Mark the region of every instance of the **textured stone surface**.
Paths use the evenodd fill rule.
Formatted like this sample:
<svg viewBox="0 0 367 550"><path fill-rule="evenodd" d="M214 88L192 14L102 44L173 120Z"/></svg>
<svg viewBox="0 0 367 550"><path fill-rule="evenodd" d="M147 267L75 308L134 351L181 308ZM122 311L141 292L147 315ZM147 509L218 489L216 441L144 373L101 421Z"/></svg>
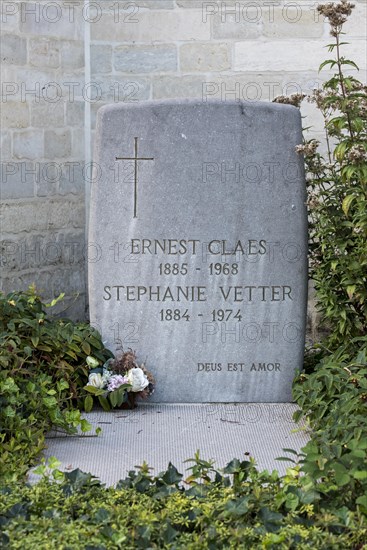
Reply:
<svg viewBox="0 0 367 550"><path fill-rule="evenodd" d="M7 160L2 163L0 192L1 200L24 198L33 197L35 181L34 175L26 172L29 167L33 171L33 163L15 162L12 160ZM1 222L1 230L2 234L9 229L6 223L6 212L4 212Z"/></svg>
<svg viewBox="0 0 367 550"><path fill-rule="evenodd" d="M72 70L84 68L84 46L82 42L74 41L62 41L60 50L61 56L61 67L66 70Z"/></svg>
<svg viewBox="0 0 367 550"><path fill-rule="evenodd" d="M76 36L76 26L75 21L81 20L83 23L83 19L77 7L81 5L79 2L75 4L74 18L70 15L69 9L65 9L65 4L53 2L42 3L38 2L22 2L21 11L20 30L22 34L28 33L37 36L52 36L56 38L61 38L74 39Z"/></svg>
<svg viewBox="0 0 367 550"><path fill-rule="evenodd" d="M139 7L137 8L158 9L172 9L174 6L174 0L140 0L138 1L140 2L135 5ZM126 4L125 0L120 0L120 4L122 4L126 8Z"/></svg>
<svg viewBox="0 0 367 550"><path fill-rule="evenodd" d="M268 16L263 17L263 33L265 37L274 38L293 38L294 36L306 38L310 38L321 37L324 29L323 18L319 17L314 6L307 5L300 5L300 3L287 4L284 6L275 8L269 12Z"/></svg>
<svg viewBox="0 0 367 550"><path fill-rule="evenodd" d="M213 38L218 39L241 40L251 38L258 38L261 34L262 27L260 21L253 21L242 18L237 18L235 14L223 12L219 10L209 18L209 23L211 19L212 29L212 34Z"/></svg>
<svg viewBox="0 0 367 550"><path fill-rule="evenodd" d="M185 44L180 49L180 66L182 71L221 71L230 69L231 65L231 54L228 45L224 43L215 43L209 44L205 43L203 44Z"/></svg>
<svg viewBox="0 0 367 550"><path fill-rule="evenodd" d="M23 131L15 132L13 136L13 154L16 159L38 159L44 157L44 137L43 130L39 129L28 129Z"/></svg>
<svg viewBox="0 0 367 550"><path fill-rule="evenodd" d="M5 263L1 260L1 287L6 292L25 289L34 281L47 299L54 297L56 292L65 292L66 300L62 307L72 305L64 314L85 319L85 273L84 250L79 246L71 265L65 253L54 263L50 255L55 248L54 241L61 246L64 231L68 233L71 242L76 234L79 240L85 230L84 180L81 171L71 180L66 166L68 161L82 159L79 164L84 165L84 107L83 88L85 84L84 57L84 20L81 13L82 2L53 2L1 1L2 80L3 92L1 109L2 117L2 164L0 194L4 202L1 220L1 238L8 240L16 254ZM41 254L37 254L37 234L43 236ZM73 93L82 100L74 104ZM74 21L69 8L74 12ZM70 133L70 126L76 131Z"/></svg>
<svg viewBox="0 0 367 550"><path fill-rule="evenodd" d="M305 71L314 70L325 60L325 52L319 41L314 39L307 42L307 48L305 48L305 41L301 39L294 39L290 40L279 40L260 42L251 40L244 42L236 42L234 50L234 69L238 71L246 70L249 71L268 71L270 66L272 71L283 71L286 62L288 71ZM367 61L365 54L365 40L362 46L362 40L354 39L353 42L343 47L344 54L348 59L352 59L359 65L361 70L365 70Z"/></svg>
<svg viewBox="0 0 367 550"><path fill-rule="evenodd" d="M39 102L34 102L31 107L31 125L34 127L44 128L45 127L50 127L55 128L64 126L64 103L60 101L56 103L48 103L45 101L41 101Z"/></svg>
<svg viewBox="0 0 367 550"><path fill-rule="evenodd" d="M40 37L31 39L30 38L29 51L29 62L31 66L41 67L58 68L60 64L60 42L56 40L45 37Z"/></svg>
<svg viewBox="0 0 367 550"><path fill-rule="evenodd" d="M53 130L45 130L45 156L52 159L57 158L63 158L69 156L71 153L71 134L69 129L57 129Z"/></svg>
<svg viewBox="0 0 367 550"><path fill-rule="evenodd" d="M4 130L0 132L0 151L1 159L2 161L6 160L10 160L11 156L11 136L9 131Z"/></svg>
<svg viewBox="0 0 367 550"><path fill-rule="evenodd" d="M66 121L68 125L73 126L77 126L82 127L84 120L84 115L85 103L82 101L75 101L71 102L67 102L66 107Z"/></svg>
<svg viewBox="0 0 367 550"><path fill-rule="evenodd" d="M269 472L275 469L284 475L290 462L274 460L278 457L286 455L282 448L290 448L299 452L309 439L308 433L293 422L292 416L298 407L289 403L271 404L197 404L193 405L171 404L142 404L135 410L115 411L111 413L95 411L85 416L94 429L90 433L79 437L72 436L66 437L56 433L50 433L47 439L47 448L44 453L46 457L56 456L61 462L60 469L68 471L78 468L86 472L90 472L108 485L115 485L120 479L124 479L129 471L146 461L153 470L153 475L166 470L170 461L186 476L188 465L185 460L193 457L198 448L202 459L215 461L214 468L222 468L236 456L239 460L253 458L261 471L266 468ZM97 427L102 428L102 434L98 437L90 437ZM39 477L31 471L30 482L36 481Z"/></svg>
<svg viewBox="0 0 367 550"><path fill-rule="evenodd" d="M3 35L1 41L1 59L3 63L21 65L25 65L27 58L27 44L26 40L18 36L8 34L10 35Z"/></svg>
<svg viewBox="0 0 367 550"><path fill-rule="evenodd" d="M299 111L291 106L232 102L204 102L187 100L108 106L100 110L94 158L101 172L92 190L89 244L95 250L89 264L90 319L102 332L104 340L115 350L120 347L136 349L140 360L146 360L157 379L156 402L282 402L291 400L291 385L296 370L302 367L307 293L307 239L303 163L293 148L301 141L301 121ZM135 151L141 160L131 161Z"/></svg>
<svg viewBox="0 0 367 550"><path fill-rule="evenodd" d="M96 74L103 73L110 73L112 70L112 45L102 45L96 44L91 46L91 69L92 73Z"/></svg>
<svg viewBox="0 0 367 550"><path fill-rule="evenodd" d="M25 128L29 126L29 107L26 103L22 103L8 100L7 102L2 103L0 116L1 124L2 128Z"/></svg>
<svg viewBox="0 0 367 550"><path fill-rule="evenodd" d="M176 76L176 77L163 75L153 79L153 99L180 98L201 98L205 77L202 75L195 76L197 75Z"/></svg>
<svg viewBox="0 0 367 550"><path fill-rule="evenodd" d="M117 47L114 53L114 68L118 71L130 73L134 73L165 72L177 70L177 55L176 46L172 45L158 46L150 46L145 47L137 46L133 47L127 46Z"/></svg>
<svg viewBox="0 0 367 550"><path fill-rule="evenodd" d="M138 12L134 18L135 22L132 21L123 25L121 21L116 21L112 12L107 13L97 22L91 25L91 34L92 40L99 40L129 43L133 42L152 43L157 43L187 40L210 40L210 25L202 21L202 16L200 10L183 10L175 11L171 10L161 11L147 11Z"/></svg>
<svg viewBox="0 0 367 550"><path fill-rule="evenodd" d="M84 202L80 200L68 200L62 199L54 200L39 200L26 203L22 202L11 205L5 201L2 206L2 226L4 233L15 234L19 233L19 220L23 221L21 227L22 232L39 231L44 231L66 228L84 228L85 222L85 215ZM16 196L9 198L16 198Z"/></svg>
<svg viewBox="0 0 367 550"><path fill-rule="evenodd" d="M114 75L94 75L93 81L98 87L100 94L99 98L101 102L108 102L112 103L123 102L137 102L145 99L149 99L151 85L150 78L140 77L142 76L113 74ZM99 101L91 104L92 110L97 106L100 106Z"/></svg>

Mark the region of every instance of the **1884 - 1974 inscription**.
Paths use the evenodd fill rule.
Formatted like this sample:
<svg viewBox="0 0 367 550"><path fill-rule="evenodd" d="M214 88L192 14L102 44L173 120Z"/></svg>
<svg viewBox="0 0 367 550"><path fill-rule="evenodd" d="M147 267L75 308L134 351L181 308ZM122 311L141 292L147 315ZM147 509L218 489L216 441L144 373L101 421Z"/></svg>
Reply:
<svg viewBox="0 0 367 550"><path fill-rule="evenodd" d="M307 225L302 161L295 152L295 146L302 141L299 110L285 105L188 101L145 102L134 105L115 105L101 108L98 118L95 161L98 168L91 196L89 287L91 322L101 330L105 343L114 350L134 348L141 360L146 360L157 380L156 402L278 402L291 400L291 386L296 370L302 368L307 284Z"/></svg>

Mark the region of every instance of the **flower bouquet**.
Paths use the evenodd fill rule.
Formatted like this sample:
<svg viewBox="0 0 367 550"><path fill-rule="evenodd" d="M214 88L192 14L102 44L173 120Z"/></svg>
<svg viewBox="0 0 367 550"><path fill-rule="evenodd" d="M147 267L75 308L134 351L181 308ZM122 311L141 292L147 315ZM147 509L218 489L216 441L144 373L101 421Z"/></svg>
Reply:
<svg viewBox="0 0 367 550"><path fill-rule="evenodd" d="M150 372L146 369L144 363L138 365L135 352L129 350L120 357L111 358L100 367L98 360L90 356L86 360L90 370L89 372L88 383L84 389L90 393L85 399L84 406L86 412L91 412L93 405L93 397L97 397L104 410L109 411L113 408L133 408L136 406L135 401L136 397L146 398L154 392L154 379Z"/></svg>

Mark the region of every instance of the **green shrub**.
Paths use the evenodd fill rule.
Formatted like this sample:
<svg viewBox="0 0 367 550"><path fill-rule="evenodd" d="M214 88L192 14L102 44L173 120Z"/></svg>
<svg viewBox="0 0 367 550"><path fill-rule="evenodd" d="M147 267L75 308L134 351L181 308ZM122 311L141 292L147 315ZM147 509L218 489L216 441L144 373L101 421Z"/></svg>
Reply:
<svg viewBox="0 0 367 550"><path fill-rule="evenodd" d="M78 407L85 395L84 387L88 379L88 369L85 362L86 356L91 353L103 362L112 355L105 349L97 332L86 323L77 323L64 319L54 319L46 314L46 308L54 305L59 300L55 300L50 304L43 304L33 288L27 292L18 292L0 296L0 434L2 474L8 476L17 475L24 472L43 447L45 432L53 426L69 431L76 431L78 425L83 430L89 429L89 424L81 419Z"/></svg>
<svg viewBox="0 0 367 550"><path fill-rule="evenodd" d="M311 275L315 282L318 306L329 331L327 339L307 359L309 368L295 380L293 395L302 410L295 417L306 416L312 429L312 440L306 445L302 470L313 478L331 510L346 505L350 511L358 507L367 514L367 259L367 87L352 76L345 76L349 68L357 68L354 62L343 57L342 29L354 6L343 0L337 4L318 5L318 10L329 21L333 41L328 50L334 53L334 59L327 60L320 66L336 69L334 76L325 82L321 90L316 90L310 100L314 102L324 118L327 151L325 159L319 151L319 143L313 139L297 149L305 155L308 190L308 201L310 217L310 255Z"/></svg>
<svg viewBox="0 0 367 550"><path fill-rule="evenodd" d="M312 438L303 450L305 454L301 471L310 475L324 495L325 501L332 510L345 506L354 511L358 505L363 513L367 514L367 338L364 338L364 345L352 361L346 345L332 355L324 358L313 373L300 375L294 384L293 395L301 409L296 415L296 421L302 415L307 418L312 429ZM362 342L355 342L357 348Z"/></svg>
<svg viewBox="0 0 367 550"><path fill-rule="evenodd" d="M309 100L315 103L324 120L327 151L324 157L320 152L319 142L313 139L298 148L305 156L308 190L308 200L310 220L310 260L311 276L315 283L318 305L324 321L330 330L327 346L333 350L357 337L367 335L367 108L367 86L345 72L357 68L354 62L343 56L342 26L352 11L353 5L343 0L339 3L320 5L317 10L329 21L333 42L328 46L334 57L321 64L320 68L336 69L336 73L324 83L321 90L315 90Z"/></svg>
<svg viewBox="0 0 367 550"><path fill-rule="evenodd" d="M358 511L351 512L344 508L324 510L322 498L307 476L300 476L297 467L290 469L287 476L280 478L277 473L258 472L251 462L232 460L222 472L214 470L211 463L205 462L197 455L194 459L189 480L183 481L183 477L171 463L166 472L151 477L147 465L132 473L115 488L105 488L93 477L78 470L64 474L54 471L57 483L49 478L46 467L42 467L44 475L40 483L34 486L10 485L0 493L0 523L2 527L2 545L12 549L23 548L26 539L27 550L55 548L61 549L111 549L163 548L199 550L203 549L299 549L312 547L326 549L362 549L367 535L366 521ZM209 471L213 477L213 482L206 480Z"/></svg>

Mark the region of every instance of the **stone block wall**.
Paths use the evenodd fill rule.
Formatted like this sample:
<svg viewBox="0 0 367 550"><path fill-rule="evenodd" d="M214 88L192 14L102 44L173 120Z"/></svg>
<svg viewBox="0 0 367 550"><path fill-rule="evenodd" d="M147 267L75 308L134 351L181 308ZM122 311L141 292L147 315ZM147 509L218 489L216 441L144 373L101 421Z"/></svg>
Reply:
<svg viewBox="0 0 367 550"><path fill-rule="evenodd" d="M85 276L87 267L85 241L85 201L91 182L89 150L93 146L96 112L102 105L119 101L136 102L147 99L180 98L261 101L270 101L277 95L299 92L307 93L319 86L329 73L318 73L318 65L328 56L325 46L330 40L327 26L316 11L316 3L305 0L288 1L282 0L110 0L42 0L38 1L2 0L2 83L2 215L1 226L3 290L23 288L33 281L50 297L63 290L68 295L73 316L86 316ZM356 8L346 28L349 43L345 54L360 65L360 79L366 79L366 0L355 0ZM322 122L312 106L305 104L305 126L312 126L315 137L322 137ZM317 316L311 299L309 311L309 327L316 333Z"/></svg>
<svg viewBox="0 0 367 550"><path fill-rule="evenodd" d="M69 306L64 315L85 318L86 306L84 252L85 248L84 161L84 106L83 89L85 77L84 58L84 21L76 5L73 18L62 2L3 1L1 7L2 54L1 143L1 287L4 292L26 288L34 282L44 298L48 299L62 292L66 292L66 300L62 307Z"/></svg>

